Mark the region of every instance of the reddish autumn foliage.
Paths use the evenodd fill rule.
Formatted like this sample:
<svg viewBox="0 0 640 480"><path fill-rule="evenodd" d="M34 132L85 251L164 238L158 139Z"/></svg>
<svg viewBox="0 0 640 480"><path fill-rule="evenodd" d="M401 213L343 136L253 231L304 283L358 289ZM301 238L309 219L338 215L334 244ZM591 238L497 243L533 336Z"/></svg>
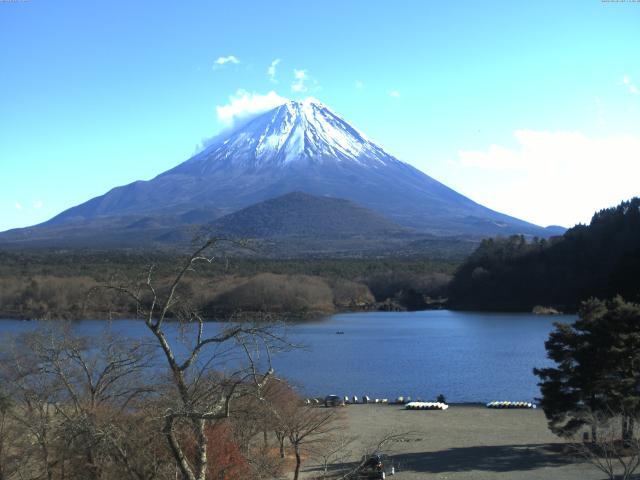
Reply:
<svg viewBox="0 0 640 480"><path fill-rule="evenodd" d="M250 467L246 459L241 452L238 444L233 437L232 430L228 422L217 422L207 427L208 447L209 467L208 478L214 479L235 480L246 480L252 476Z"/></svg>

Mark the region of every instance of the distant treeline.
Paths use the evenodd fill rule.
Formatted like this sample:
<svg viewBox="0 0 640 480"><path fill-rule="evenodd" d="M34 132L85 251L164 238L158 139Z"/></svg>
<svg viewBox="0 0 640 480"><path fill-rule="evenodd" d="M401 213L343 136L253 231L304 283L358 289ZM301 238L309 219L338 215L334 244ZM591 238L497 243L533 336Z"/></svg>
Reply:
<svg viewBox="0 0 640 480"><path fill-rule="evenodd" d="M589 226L578 225L566 232L563 236L529 241L520 236L484 240L475 252L459 267L449 287L449 306L460 309L531 310L535 305L551 306L565 312L576 312L581 301L591 297L610 298L618 294L636 303L640 298L640 198L634 198L615 207L603 210L594 215Z"/></svg>
<svg viewBox="0 0 640 480"><path fill-rule="evenodd" d="M270 312L306 315L328 314L345 310L417 309L428 308L441 297L456 265L452 262L427 259L292 259L228 258L220 257L196 272L182 285L180 293L208 318L221 318L240 312ZM126 298L96 287L102 285L139 285L146 277L150 265L155 265L154 275L160 283L172 277L183 260L179 255L164 253L77 252L0 252L0 318L60 318L71 319L134 316L137 307Z"/></svg>

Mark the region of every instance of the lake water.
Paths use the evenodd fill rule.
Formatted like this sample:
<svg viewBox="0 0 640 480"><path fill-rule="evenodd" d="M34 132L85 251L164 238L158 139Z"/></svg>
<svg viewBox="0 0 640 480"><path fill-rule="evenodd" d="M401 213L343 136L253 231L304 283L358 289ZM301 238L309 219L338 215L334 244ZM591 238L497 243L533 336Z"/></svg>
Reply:
<svg viewBox="0 0 640 480"><path fill-rule="evenodd" d="M277 375L290 379L305 395L322 396L329 394L368 396L375 398L394 398L400 395L432 400L441 392L449 402L485 402L493 400L532 400L540 395L532 368L551 364L545 354L544 343L556 321L571 322L576 318L571 316L539 316L527 314L478 313L436 310L420 312L339 314L321 321L293 325L288 328L289 339L296 344L306 345L304 349L287 352L275 357L273 362ZM136 338L149 335L141 321L119 320L112 323L113 329ZM3 319L0 323L0 334L15 333L36 328L37 323ZM75 329L82 334L100 334L106 322L88 320L76 323ZM208 328L219 328L219 324L213 324Z"/></svg>

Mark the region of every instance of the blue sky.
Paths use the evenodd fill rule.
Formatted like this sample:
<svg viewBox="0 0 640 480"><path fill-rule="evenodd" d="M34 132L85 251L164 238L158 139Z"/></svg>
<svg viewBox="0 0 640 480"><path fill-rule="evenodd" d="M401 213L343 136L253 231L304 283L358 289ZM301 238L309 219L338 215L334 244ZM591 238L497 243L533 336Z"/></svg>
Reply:
<svg viewBox="0 0 640 480"><path fill-rule="evenodd" d="M554 2L300 1L208 2L118 1L86 2L27 0L0 3L0 230L34 224L119 185L150 178L187 159L202 140L215 134L230 121L224 112L238 114L264 104L268 93L298 100L313 95L384 147L387 151L473 199L492 208L543 225L588 222L594 210L611 206L640 192L640 3L590 0Z"/></svg>

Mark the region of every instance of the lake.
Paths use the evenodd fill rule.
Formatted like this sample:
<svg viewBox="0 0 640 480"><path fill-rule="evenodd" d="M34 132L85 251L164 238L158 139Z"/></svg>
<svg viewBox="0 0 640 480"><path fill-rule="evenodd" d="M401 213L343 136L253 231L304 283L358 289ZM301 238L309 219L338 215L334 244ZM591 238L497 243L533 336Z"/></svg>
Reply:
<svg viewBox="0 0 640 480"><path fill-rule="evenodd" d="M331 394L364 396L392 399L400 395L432 400L441 392L449 402L485 402L493 400L531 401L540 395L536 377L532 373L532 368L550 365L543 345L556 321L573 322L575 316L541 316L529 314L459 312L443 310L419 312L384 312L341 314L319 321L298 324L288 327L289 338L293 343L305 345L304 349L285 353L275 357L273 363L278 375L289 379L307 396L321 396ZM131 320L112 321L113 329L135 338L149 335L141 321ZM0 334L15 333L36 328L37 323L3 319L0 323ZM105 321L87 320L76 324L75 329L82 334L100 334ZM211 324L210 328L219 328L219 324Z"/></svg>

